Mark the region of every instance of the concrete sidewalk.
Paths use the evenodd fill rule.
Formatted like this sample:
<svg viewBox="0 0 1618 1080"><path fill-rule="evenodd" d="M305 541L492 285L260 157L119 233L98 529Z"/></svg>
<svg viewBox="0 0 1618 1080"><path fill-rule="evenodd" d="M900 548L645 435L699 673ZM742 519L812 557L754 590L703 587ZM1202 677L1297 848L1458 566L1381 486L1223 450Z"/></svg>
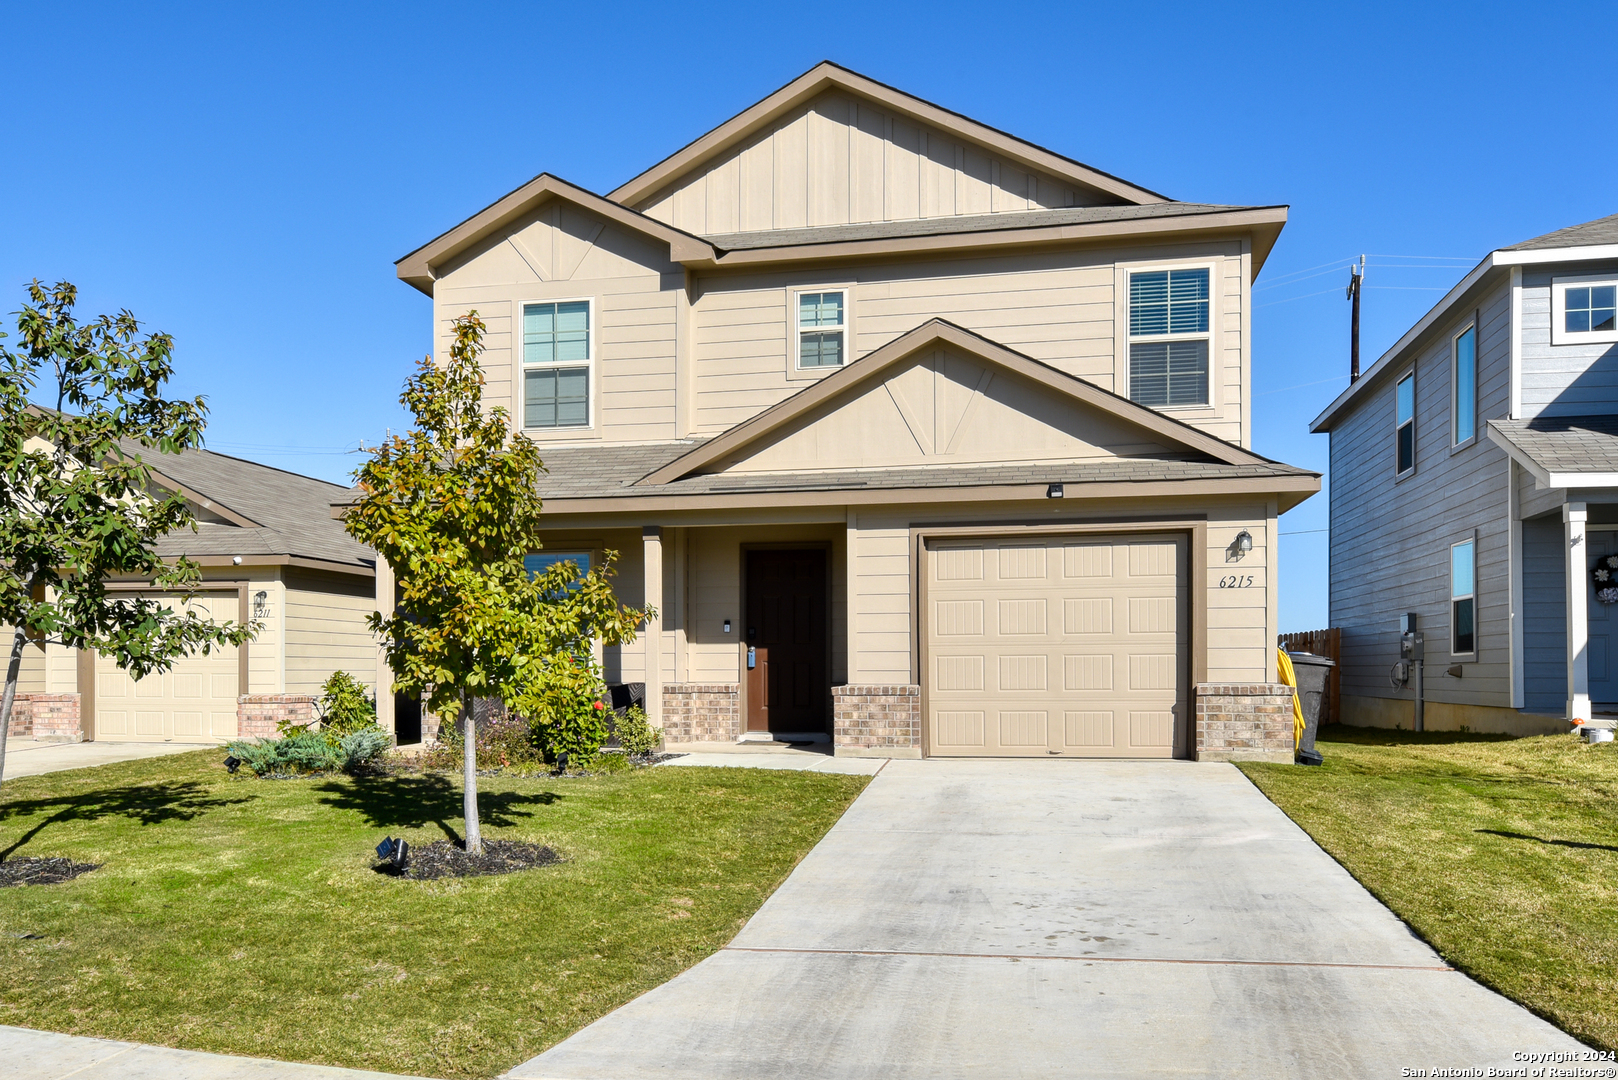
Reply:
<svg viewBox="0 0 1618 1080"><path fill-rule="evenodd" d="M161 756L210 748L209 744L108 742L64 742L38 741L27 738L8 738L5 752L4 779L10 779L124 761ZM218 750L223 761L224 746L213 747Z"/></svg>
<svg viewBox="0 0 1618 1080"><path fill-rule="evenodd" d="M10 1080L100 1080L113 1077L119 1080L297 1080L382 1080L391 1074L205 1053L0 1026L0 1074Z"/></svg>
<svg viewBox="0 0 1618 1080"><path fill-rule="evenodd" d="M1450 968L1231 766L1170 762L892 760L727 948L507 1074L530 1080L721 1080L749 1078L1118 1077L1398 1077L1403 1069L1515 1067L1514 1052L1582 1049L1572 1038Z"/></svg>
<svg viewBox="0 0 1618 1080"><path fill-rule="evenodd" d="M683 756L661 763L661 767L736 767L862 775L876 775L886 763L888 759L872 758L838 757L821 750L774 748L767 750L750 750L739 748L720 751L681 752Z"/></svg>

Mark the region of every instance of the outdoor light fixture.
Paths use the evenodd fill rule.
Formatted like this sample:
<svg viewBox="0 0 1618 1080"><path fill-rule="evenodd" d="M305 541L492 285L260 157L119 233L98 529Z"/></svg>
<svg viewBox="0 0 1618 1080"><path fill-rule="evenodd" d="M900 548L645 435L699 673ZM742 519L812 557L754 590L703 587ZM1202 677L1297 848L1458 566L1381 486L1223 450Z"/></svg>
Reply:
<svg viewBox="0 0 1618 1080"><path fill-rule="evenodd" d="M1244 555L1252 551L1253 541L1252 535L1245 528L1237 536L1234 543L1235 549L1240 553Z"/></svg>
<svg viewBox="0 0 1618 1080"><path fill-rule="evenodd" d="M255 620L263 620L268 618L268 593L264 589L254 593L253 608L253 616Z"/></svg>
<svg viewBox="0 0 1618 1080"><path fill-rule="evenodd" d="M408 863L409 845L402 837L397 839L385 836L383 840L375 849L379 858L391 864L395 870L403 870Z"/></svg>
<svg viewBox="0 0 1618 1080"><path fill-rule="evenodd" d="M1060 483L1048 484L1047 491L1047 498L1064 498L1064 486Z"/></svg>
<svg viewBox="0 0 1618 1080"><path fill-rule="evenodd" d="M243 560L241 556L234 556L232 560L233 565L241 565Z"/></svg>
<svg viewBox="0 0 1618 1080"><path fill-rule="evenodd" d="M234 775L242 763L240 759L236 758L233 754L224 759L223 763L230 774Z"/></svg>
<svg viewBox="0 0 1618 1080"><path fill-rule="evenodd" d="M727 619L723 621L723 632L728 635L732 630L731 620Z"/></svg>

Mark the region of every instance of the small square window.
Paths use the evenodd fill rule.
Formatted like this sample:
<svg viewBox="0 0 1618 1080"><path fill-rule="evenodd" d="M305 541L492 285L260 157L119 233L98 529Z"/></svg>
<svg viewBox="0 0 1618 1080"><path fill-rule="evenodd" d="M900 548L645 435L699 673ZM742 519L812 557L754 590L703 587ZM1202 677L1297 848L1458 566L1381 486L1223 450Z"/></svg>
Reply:
<svg viewBox="0 0 1618 1080"><path fill-rule="evenodd" d="M1130 333L1131 337L1189 333L1206 333L1209 328L1209 272L1206 268L1135 273L1130 275Z"/></svg>
<svg viewBox="0 0 1618 1080"><path fill-rule="evenodd" d="M524 373L525 408L524 421L526 427L541 428L588 426L588 399L589 369L580 367L539 370L530 370Z"/></svg>
<svg viewBox="0 0 1618 1080"><path fill-rule="evenodd" d="M1552 345L1618 342L1618 281L1609 277L1602 279L1591 276L1552 279Z"/></svg>
<svg viewBox="0 0 1618 1080"><path fill-rule="evenodd" d="M1135 402L1155 408L1202 405L1208 401L1208 346L1206 341L1177 341L1169 342L1135 343L1130 345L1130 398Z"/></svg>
<svg viewBox="0 0 1618 1080"><path fill-rule="evenodd" d="M798 297L798 332L799 336L798 365L800 369L816 369L842 366L845 362L846 308L846 294L842 290L816 293L801 293Z"/></svg>

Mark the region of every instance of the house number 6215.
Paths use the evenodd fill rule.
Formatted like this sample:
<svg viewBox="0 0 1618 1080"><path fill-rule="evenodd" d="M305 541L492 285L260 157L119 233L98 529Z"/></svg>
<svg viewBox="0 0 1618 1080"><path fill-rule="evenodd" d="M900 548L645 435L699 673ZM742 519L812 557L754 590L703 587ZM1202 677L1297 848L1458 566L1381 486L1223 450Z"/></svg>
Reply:
<svg viewBox="0 0 1618 1080"><path fill-rule="evenodd" d="M1255 579L1253 575L1228 575L1220 578L1218 587L1222 589L1252 587Z"/></svg>

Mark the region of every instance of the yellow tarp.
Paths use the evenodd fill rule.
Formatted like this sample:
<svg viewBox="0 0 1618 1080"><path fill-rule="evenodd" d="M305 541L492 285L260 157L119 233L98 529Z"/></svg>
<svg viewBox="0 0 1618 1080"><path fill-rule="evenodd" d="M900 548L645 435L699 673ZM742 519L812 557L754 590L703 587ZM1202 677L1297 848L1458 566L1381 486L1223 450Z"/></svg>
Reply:
<svg viewBox="0 0 1618 1080"><path fill-rule="evenodd" d="M1292 698L1294 717L1295 750L1301 743L1301 736L1305 728L1306 724L1299 697L1296 691L1297 681L1294 669L1286 650L1278 648L1278 674L1281 682L1295 689Z"/></svg>

